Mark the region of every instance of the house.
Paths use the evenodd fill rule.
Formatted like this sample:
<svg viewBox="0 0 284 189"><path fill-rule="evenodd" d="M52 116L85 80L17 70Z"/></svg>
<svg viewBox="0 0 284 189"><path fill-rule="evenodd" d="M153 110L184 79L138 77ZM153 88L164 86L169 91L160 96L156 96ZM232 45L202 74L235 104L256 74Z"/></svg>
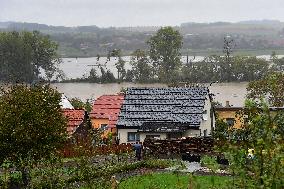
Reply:
<svg viewBox="0 0 284 189"><path fill-rule="evenodd" d="M248 115L245 114L245 107L234 107L230 105L229 101L226 101L226 105L223 107L214 107L216 115L217 113L217 118L226 122L230 128L234 128L239 129L241 128L247 123ZM272 113L272 115L275 115L277 111L283 111L284 107L269 107L269 109Z"/></svg>
<svg viewBox="0 0 284 189"><path fill-rule="evenodd" d="M124 95L118 94L120 95L104 95L100 97L94 102L90 116L92 127L95 128L100 129L104 131L104 136L105 136L109 133L116 134L116 125L119 113L120 113L120 109L122 105L124 99Z"/></svg>
<svg viewBox="0 0 284 189"><path fill-rule="evenodd" d="M86 136L89 128L88 127L88 115L86 111L82 109L63 109L63 114L67 119L67 128L68 136L72 136L77 135Z"/></svg>
<svg viewBox="0 0 284 189"><path fill-rule="evenodd" d="M221 120L224 120L230 127L235 128L241 128L247 117L241 113L243 109L243 107L234 107L230 105L229 101L226 101L226 105L224 107L222 106L213 108L215 109L215 113L217 114L217 118Z"/></svg>
<svg viewBox="0 0 284 189"><path fill-rule="evenodd" d="M209 136L214 126L214 116L211 104L211 96L207 87L193 87L189 88L181 87L176 88L128 88L125 97L118 119L117 126L117 136L120 143L129 143L138 141L143 142L145 138L153 138L168 139L192 136Z"/></svg>

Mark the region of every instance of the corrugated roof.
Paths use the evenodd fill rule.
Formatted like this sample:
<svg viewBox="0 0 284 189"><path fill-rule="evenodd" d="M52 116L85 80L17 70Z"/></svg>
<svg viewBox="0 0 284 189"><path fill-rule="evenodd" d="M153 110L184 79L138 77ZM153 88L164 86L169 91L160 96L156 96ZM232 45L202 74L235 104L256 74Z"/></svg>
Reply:
<svg viewBox="0 0 284 189"><path fill-rule="evenodd" d="M124 100L124 96L122 95L104 95L100 97L94 102L90 116L91 118L95 118L99 119L100 118L105 119L109 119L109 124L107 125L111 128L115 127L117 122L118 116L120 112L120 109Z"/></svg>
<svg viewBox="0 0 284 189"><path fill-rule="evenodd" d="M73 134L79 126L84 120L85 115L85 111L81 109L63 109L63 113L64 115L68 120L67 127L67 131L69 135Z"/></svg>

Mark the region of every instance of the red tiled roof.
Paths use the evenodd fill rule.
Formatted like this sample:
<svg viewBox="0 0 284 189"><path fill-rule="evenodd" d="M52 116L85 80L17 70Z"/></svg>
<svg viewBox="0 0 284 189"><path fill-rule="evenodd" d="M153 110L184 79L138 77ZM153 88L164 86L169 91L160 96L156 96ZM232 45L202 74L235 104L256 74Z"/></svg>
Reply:
<svg viewBox="0 0 284 189"><path fill-rule="evenodd" d="M115 127L120 111L124 98L124 96L122 95L104 95L100 97L94 102L92 110L90 114L90 117L99 119L100 118L105 119L109 119L109 127L111 128Z"/></svg>
<svg viewBox="0 0 284 189"><path fill-rule="evenodd" d="M68 120L67 126L67 130L68 134L73 134L81 123L84 121L85 113L85 111L81 109L76 110L74 109L63 109L63 113L64 115Z"/></svg>

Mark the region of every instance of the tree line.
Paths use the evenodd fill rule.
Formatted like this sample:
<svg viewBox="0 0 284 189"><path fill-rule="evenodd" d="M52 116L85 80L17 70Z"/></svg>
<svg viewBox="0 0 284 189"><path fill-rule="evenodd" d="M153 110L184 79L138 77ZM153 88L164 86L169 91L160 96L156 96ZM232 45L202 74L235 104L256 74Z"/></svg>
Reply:
<svg viewBox="0 0 284 189"><path fill-rule="evenodd" d="M125 62L121 56L121 51L116 49L108 53L108 57L115 53L114 57L117 57L117 61L116 65L119 78L112 77L104 79L104 71L102 67L100 68L101 72L101 77L98 76L96 70L92 69L88 78L84 78L86 82L99 82L103 83L116 81L120 82L124 81L128 82L149 83L159 82L160 83L176 83L181 82L196 83L225 82L241 82L258 80L274 72L283 72L284 58L278 58L275 53L272 53L270 61L261 58L244 56L232 56L234 45L234 41L231 39L224 38L224 56L212 55L204 58L203 60L195 62L187 59L186 65L181 62L181 49L183 45L183 39L180 33L172 27L166 27L162 28L146 42L150 49L146 51L139 49L135 50L132 54L130 62L132 68L129 70L125 70Z"/></svg>
<svg viewBox="0 0 284 189"><path fill-rule="evenodd" d="M179 31L171 27L163 27L147 40L148 50L137 49L132 53L130 63L132 68L129 70L124 69L126 62L123 58L122 51L119 49L108 50L107 57L109 61L111 56L116 58L117 77L109 70L100 65L96 68L92 68L88 75L79 79L64 80L63 82L84 82L103 83L126 82L151 83L176 83L180 82L197 83L248 81L258 80L274 72L283 72L284 58L280 59L274 54L271 55L271 60L267 61L261 58L241 56L232 56L232 51L234 47L231 40L224 39L224 56L214 55L206 57L202 60L197 62L187 59L186 65L181 62L181 50L183 46L183 38ZM58 51L58 45L47 36L35 31L33 32L0 32L0 81L16 83L19 82L32 83L39 80L50 81L50 80L59 81L64 75L62 71L57 68L61 61ZM97 61L101 58L97 55Z"/></svg>

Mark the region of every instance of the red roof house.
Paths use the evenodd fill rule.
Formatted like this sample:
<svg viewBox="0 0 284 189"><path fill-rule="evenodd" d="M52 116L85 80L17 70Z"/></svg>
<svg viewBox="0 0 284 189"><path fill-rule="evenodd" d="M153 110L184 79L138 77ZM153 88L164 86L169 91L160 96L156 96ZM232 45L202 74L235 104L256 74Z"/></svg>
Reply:
<svg viewBox="0 0 284 189"><path fill-rule="evenodd" d="M124 100L124 95L104 95L100 97L94 102L92 110L90 114L91 123L93 128L100 128L104 130L105 131L110 131L115 134L116 123L120 112L120 109Z"/></svg>
<svg viewBox="0 0 284 189"><path fill-rule="evenodd" d="M67 125L67 129L68 135L70 135L74 134L77 130L86 120L86 114L85 110L79 109L63 109L63 113L65 117L66 117L68 121Z"/></svg>

